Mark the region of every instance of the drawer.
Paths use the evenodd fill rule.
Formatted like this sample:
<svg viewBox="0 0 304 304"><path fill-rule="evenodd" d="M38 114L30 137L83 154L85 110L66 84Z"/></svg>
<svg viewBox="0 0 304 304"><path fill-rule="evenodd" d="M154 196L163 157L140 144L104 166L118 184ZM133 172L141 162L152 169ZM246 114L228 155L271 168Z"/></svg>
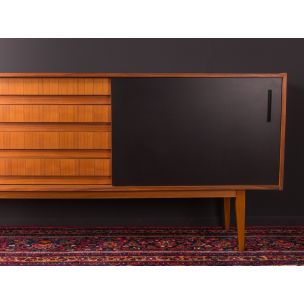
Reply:
<svg viewBox="0 0 304 304"><path fill-rule="evenodd" d="M22 132L0 132L0 149L111 149L111 132L104 131L96 132L74 132L70 131L66 132L50 131L52 132L44 131L38 131L36 132L28 131Z"/></svg>
<svg viewBox="0 0 304 304"><path fill-rule="evenodd" d="M5 78L0 78L0 95L111 95L110 79L106 78L7 78L3 77Z"/></svg>
<svg viewBox="0 0 304 304"><path fill-rule="evenodd" d="M102 149L98 150L0 150L0 158L10 158L12 159L17 158L30 159L34 158L35 159L39 158L64 159L99 159L97 158L106 159L111 159L112 155L111 150L107 149Z"/></svg>
<svg viewBox="0 0 304 304"><path fill-rule="evenodd" d="M37 176L0 176L0 185L111 185L112 180L111 176L65 176Z"/></svg>
<svg viewBox="0 0 304 304"><path fill-rule="evenodd" d="M111 105L36 105L0 105L0 122L86 122L103 123L107 123L111 122Z"/></svg>
<svg viewBox="0 0 304 304"><path fill-rule="evenodd" d="M76 176L111 176L111 159L24 159L20 158L16 159L6 158L0 158L0 176Z"/></svg>
<svg viewBox="0 0 304 304"><path fill-rule="evenodd" d="M0 150L0 184L5 185L61 185L111 185L112 176L111 163L111 150Z"/></svg>
<svg viewBox="0 0 304 304"><path fill-rule="evenodd" d="M59 96L53 95L55 96L42 96L36 95L27 96L13 95L9 96L5 95L0 95L0 104L3 105L49 105L47 104L54 105L79 105L77 104L84 105L103 105L101 104L110 105L111 103L111 96L65 96L63 95Z"/></svg>

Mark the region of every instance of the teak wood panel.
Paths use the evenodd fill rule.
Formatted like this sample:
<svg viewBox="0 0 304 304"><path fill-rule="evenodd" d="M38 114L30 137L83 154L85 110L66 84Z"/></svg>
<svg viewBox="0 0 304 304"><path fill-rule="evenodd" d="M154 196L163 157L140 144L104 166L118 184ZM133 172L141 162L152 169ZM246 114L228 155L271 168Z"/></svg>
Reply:
<svg viewBox="0 0 304 304"><path fill-rule="evenodd" d="M106 123L111 122L111 105L0 105L0 122L82 122L99 123L103 122Z"/></svg>
<svg viewBox="0 0 304 304"><path fill-rule="evenodd" d="M181 197L188 198L186 197L207 198L235 197L237 192L233 190L229 191L225 190L195 191L176 191L172 190L156 191L127 191L122 188L112 191L111 186L103 185L0 185L0 197L6 197L3 192L20 191L24 193L28 192L28 196L32 192L40 192L41 197L43 197L43 192L47 192L52 191L61 193L63 198L73 197L77 197L77 193L83 195L87 192L88 198L129 198L127 197L136 198L176 198ZM91 196L89 193L95 193Z"/></svg>
<svg viewBox="0 0 304 304"><path fill-rule="evenodd" d="M11 149L111 149L111 132L0 132L0 149L8 150Z"/></svg>
<svg viewBox="0 0 304 304"><path fill-rule="evenodd" d="M283 191L284 177L284 173L285 153L285 146L286 118L286 110L287 90L287 74L285 74L282 81L282 104L281 109L282 107L281 114L281 119L280 140L280 162L279 183L279 190Z"/></svg>
<svg viewBox="0 0 304 304"><path fill-rule="evenodd" d="M105 192L97 192L92 190L72 191L61 191L55 188L48 186L46 191L38 191L34 188L31 188L30 185L26 185L23 187L16 186L8 187L5 184L4 188L0 186L0 198L5 199L3 198L28 199L74 199L109 199L150 198L204 198L204 197L208 198L213 197L217 198L223 195L221 191L213 192L215 191L182 191L178 192L174 191L154 192L149 191L143 192L128 192L124 191L116 192L109 191ZM225 193L224 195L228 196L230 195ZM8 188L5 190L3 189Z"/></svg>
<svg viewBox="0 0 304 304"><path fill-rule="evenodd" d="M7 105L11 104L16 105L28 105L26 104L35 105L46 105L50 104L52 105L56 104L65 105L72 105L76 104L89 105L97 105L101 104L110 105L111 103L111 96L38 96L40 95L34 96L0 96L0 105Z"/></svg>
<svg viewBox="0 0 304 304"><path fill-rule="evenodd" d="M5 78L0 78L0 95L111 95L110 83L110 79L106 78L7 78L3 77Z"/></svg>
<svg viewBox="0 0 304 304"><path fill-rule="evenodd" d="M111 132L112 128L110 123L0 123L0 132Z"/></svg>
<svg viewBox="0 0 304 304"><path fill-rule="evenodd" d="M0 150L0 158L28 158L26 159L33 158L49 158L70 159L80 159L82 158L87 159L104 158L108 159L111 158L111 149L104 149L102 150Z"/></svg>
<svg viewBox="0 0 304 304"><path fill-rule="evenodd" d="M24 159L20 158L16 159L7 158L9 159L0 158L0 176L111 176L111 161L108 159Z"/></svg>
<svg viewBox="0 0 304 304"><path fill-rule="evenodd" d="M91 176L87 176L83 177L77 176L78 177L64 176L59 176L54 177L50 176L41 176L37 177L29 176L24 177L16 176L3 176L5 177L0 176L0 184L5 185L57 185L111 185L111 176L97 176L99 177Z"/></svg>

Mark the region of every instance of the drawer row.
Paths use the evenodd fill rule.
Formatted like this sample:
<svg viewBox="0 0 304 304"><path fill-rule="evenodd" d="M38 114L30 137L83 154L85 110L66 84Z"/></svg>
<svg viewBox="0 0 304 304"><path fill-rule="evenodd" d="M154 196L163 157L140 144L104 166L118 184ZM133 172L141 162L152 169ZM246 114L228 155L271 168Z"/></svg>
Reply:
<svg viewBox="0 0 304 304"><path fill-rule="evenodd" d="M112 170L111 149L103 149L101 150L0 150L0 184L94 184L111 185Z"/></svg>
<svg viewBox="0 0 304 304"><path fill-rule="evenodd" d="M111 136L111 132L0 132L0 149L6 150L9 149L70 149L111 149L112 143Z"/></svg>
<svg viewBox="0 0 304 304"><path fill-rule="evenodd" d="M111 86L110 79L106 78L7 78L3 77L5 78L0 78L0 95L111 95Z"/></svg>
<svg viewBox="0 0 304 304"><path fill-rule="evenodd" d="M0 105L0 123L3 122L78 122L101 123L107 123L111 122L111 105L41 105L37 104L31 105Z"/></svg>
<svg viewBox="0 0 304 304"><path fill-rule="evenodd" d="M8 158L0 158L0 176L111 176L111 159L26 159L20 158L16 159Z"/></svg>

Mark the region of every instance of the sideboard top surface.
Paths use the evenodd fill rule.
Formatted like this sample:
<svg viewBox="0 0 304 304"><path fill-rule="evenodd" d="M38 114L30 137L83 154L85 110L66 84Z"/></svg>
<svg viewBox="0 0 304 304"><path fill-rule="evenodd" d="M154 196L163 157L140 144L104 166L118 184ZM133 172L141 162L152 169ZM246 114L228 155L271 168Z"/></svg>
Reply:
<svg viewBox="0 0 304 304"><path fill-rule="evenodd" d="M230 78L228 77L243 78L286 78L288 73L0 73L0 77L54 77L94 77L117 78L133 78L141 77L145 78L162 77L185 77L194 78L198 77L205 78L203 77L218 78Z"/></svg>

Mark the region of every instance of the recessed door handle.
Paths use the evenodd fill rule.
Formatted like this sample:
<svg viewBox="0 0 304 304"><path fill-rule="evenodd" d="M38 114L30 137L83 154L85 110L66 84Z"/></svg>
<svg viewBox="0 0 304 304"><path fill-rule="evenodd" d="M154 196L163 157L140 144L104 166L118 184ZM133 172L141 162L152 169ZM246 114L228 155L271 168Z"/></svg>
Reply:
<svg viewBox="0 0 304 304"><path fill-rule="evenodd" d="M272 106L272 90L268 90L268 99L267 114L267 122L271 122L271 118Z"/></svg>

